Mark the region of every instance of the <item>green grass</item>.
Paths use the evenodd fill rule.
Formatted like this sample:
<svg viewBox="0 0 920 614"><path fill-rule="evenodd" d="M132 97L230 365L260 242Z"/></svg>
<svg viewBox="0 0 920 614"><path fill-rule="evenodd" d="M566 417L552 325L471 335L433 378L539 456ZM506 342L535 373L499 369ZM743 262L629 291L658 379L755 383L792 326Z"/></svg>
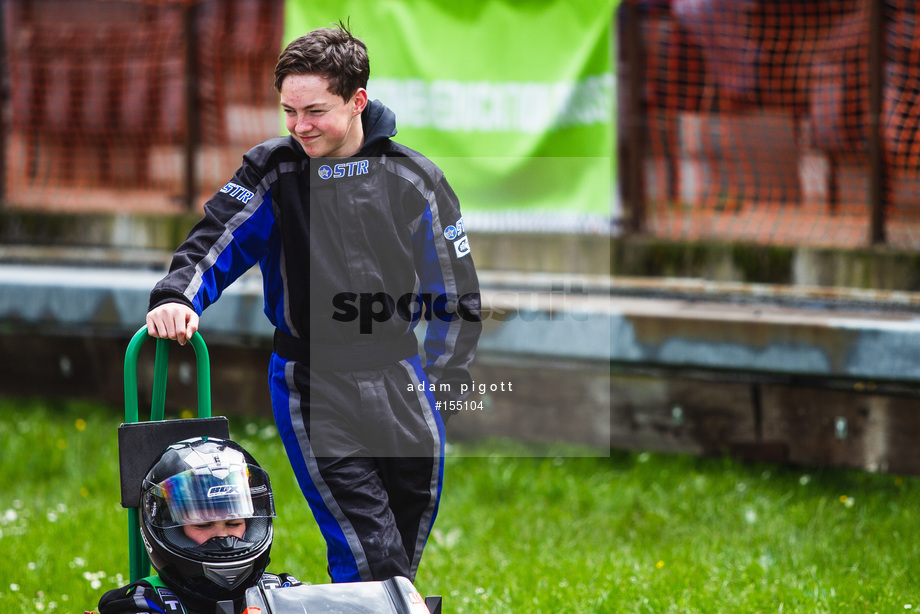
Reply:
<svg viewBox="0 0 920 614"><path fill-rule="evenodd" d="M416 581L423 593L444 595L446 612L482 613L691 612L899 612L920 608L920 544L920 482L917 478L843 471L740 464L724 459L614 452L611 457L523 457L514 443L491 442L451 446L440 515ZM125 511L119 507L116 429L121 410L80 402L58 403L0 399L0 611L5 613L50 611L79 612L93 607L103 591L125 583L127 554ZM325 582L324 546L292 475L272 425L268 421L231 418L231 435L248 447L273 476L278 512L272 570L291 572L307 582Z"/></svg>

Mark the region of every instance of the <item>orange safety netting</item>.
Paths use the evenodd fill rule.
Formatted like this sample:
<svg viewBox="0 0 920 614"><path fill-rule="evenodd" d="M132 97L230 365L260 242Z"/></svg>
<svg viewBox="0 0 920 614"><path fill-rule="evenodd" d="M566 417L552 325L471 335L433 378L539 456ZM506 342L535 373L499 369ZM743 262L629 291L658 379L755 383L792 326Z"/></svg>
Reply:
<svg viewBox="0 0 920 614"><path fill-rule="evenodd" d="M635 18L631 24L619 23L621 39L626 27L638 27L639 55L642 70L624 70L621 50L621 73L641 79L636 107L643 116L644 139L634 139L633 147L641 148L642 214L644 231L671 238L746 240L769 243L854 246L872 242L872 209L877 206L885 243L902 246L920 246L920 141L917 137L920 45L917 8L913 0L893 0L882 4L881 19L872 22L872 0L627 0ZM873 39L880 56L879 130L873 129L871 62ZM880 146L873 172L872 139Z"/></svg>
<svg viewBox="0 0 920 614"><path fill-rule="evenodd" d="M176 212L200 204L229 178L249 146L279 133L281 124L271 75L282 44L283 8L282 0L8 0L3 3L5 56L10 95L5 157L5 206L49 210ZM187 197L189 185L196 193Z"/></svg>

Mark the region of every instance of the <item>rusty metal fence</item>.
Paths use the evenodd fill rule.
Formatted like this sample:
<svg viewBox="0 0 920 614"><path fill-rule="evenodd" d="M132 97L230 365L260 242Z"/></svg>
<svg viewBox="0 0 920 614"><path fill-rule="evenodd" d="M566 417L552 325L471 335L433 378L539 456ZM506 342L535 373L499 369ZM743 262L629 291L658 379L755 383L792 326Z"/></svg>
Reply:
<svg viewBox="0 0 920 614"><path fill-rule="evenodd" d="M2 42L3 94L2 200L8 208L77 211L177 212L193 208L215 191L238 166L241 153L256 142L278 134L280 123L271 75L282 41L284 0L5 0L0 6Z"/></svg>
<svg viewBox="0 0 920 614"><path fill-rule="evenodd" d="M910 248L920 245L920 97L920 27L917 4L911 0L624 0L617 14L620 178L627 230L665 238L746 241L774 244L849 247L876 245Z"/></svg>
<svg viewBox="0 0 920 614"><path fill-rule="evenodd" d="M622 0L612 27L617 43L618 170L625 232L678 240L714 240L852 248L874 245L911 249L920 243L920 24L913 0ZM6 0L1 4L2 128L0 203L13 210L180 212L199 207L238 166L240 154L253 144L279 133L281 125L270 77L283 38L284 0Z"/></svg>

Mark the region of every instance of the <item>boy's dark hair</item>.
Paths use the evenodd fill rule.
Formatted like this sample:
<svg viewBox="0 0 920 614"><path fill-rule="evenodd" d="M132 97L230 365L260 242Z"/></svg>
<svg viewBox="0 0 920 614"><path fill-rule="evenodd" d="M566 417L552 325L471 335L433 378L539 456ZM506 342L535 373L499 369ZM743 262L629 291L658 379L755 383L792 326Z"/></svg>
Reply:
<svg viewBox="0 0 920 614"><path fill-rule="evenodd" d="M353 36L346 25L341 21L333 27L316 29L288 44L279 57L274 73L274 88L280 92L284 79L289 75L316 75L329 80L329 91L347 101L352 97L359 88L366 88L370 70L367 48L361 40Z"/></svg>

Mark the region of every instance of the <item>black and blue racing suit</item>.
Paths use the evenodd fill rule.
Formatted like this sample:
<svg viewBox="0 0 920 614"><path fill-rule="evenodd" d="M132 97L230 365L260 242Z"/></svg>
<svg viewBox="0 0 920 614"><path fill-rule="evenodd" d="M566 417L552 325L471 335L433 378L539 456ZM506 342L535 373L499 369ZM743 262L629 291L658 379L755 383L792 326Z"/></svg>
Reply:
<svg viewBox="0 0 920 614"><path fill-rule="evenodd" d="M98 614L212 614L216 608L215 602L203 599L191 600L188 596L183 601L157 574L139 580L123 587L107 591L100 600L98 607ZM302 585L299 581L289 574L279 574L264 573L257 584L265 591L285 587ZM236 604L239 611L245 605L241 599Z"/></svg>
<svg viewBox="0 0 920 614"><path fill-rule="evenodd" d="M152 290L150 308L171 301L184 301L200 314L238 277L257 262L262 270L265 313L276 329L269 379L275 420L297 479L327 542L329 570L334 581L379 580L399 575L414 579L423 548L437 513L443 477L444 423L446 404L466 398L471 380L469 370L481 329L479 286L457 198L438 167L418 153L391 140L396 132L394 114L378 101L371 102L362 114L365 142L360 152L352 158L309 159L292 136L270 139L248 151L233 179L205 204L205 214L175 253L168 273ZM414 330L421 322L426 325L423 364Z"/></svg>

